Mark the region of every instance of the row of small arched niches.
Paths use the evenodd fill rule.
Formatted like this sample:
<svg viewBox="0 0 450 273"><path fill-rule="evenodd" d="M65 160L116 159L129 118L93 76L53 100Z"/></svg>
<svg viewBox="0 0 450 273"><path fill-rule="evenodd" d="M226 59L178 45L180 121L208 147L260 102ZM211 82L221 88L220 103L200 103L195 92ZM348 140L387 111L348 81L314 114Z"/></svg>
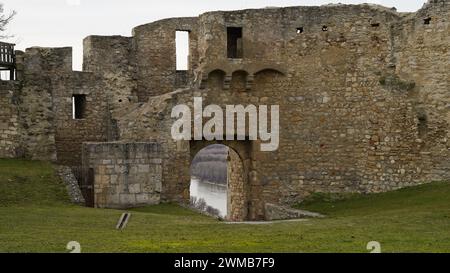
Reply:
<svg viewBox="0 0 450 273"><path fill-rule="evenodd" d="M276 75L282 75L283 77L287 73L281 69L277 68L264 68L253 72L249 72L245 70L241 69L228 73L221 69L217 69L211 70L203 75L201 82L200 88L203 89L207 87L209 81L213 78L220 79L222 82L222 89L230 89L231 83L233 79L237 78L244 79L245 83L245 89L250 90L256 77L264 73L272 73Z"/></svg>

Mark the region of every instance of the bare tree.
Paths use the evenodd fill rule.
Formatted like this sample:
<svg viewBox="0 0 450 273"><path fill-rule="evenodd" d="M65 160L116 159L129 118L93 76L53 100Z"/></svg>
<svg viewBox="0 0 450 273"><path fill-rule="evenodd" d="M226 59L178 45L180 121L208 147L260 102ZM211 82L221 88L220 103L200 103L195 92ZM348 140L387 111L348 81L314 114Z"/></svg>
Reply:
<svg viewBox="0 0 450 273"><path fill-rule="evenodd" d="M3 33L6 29L7 25L9 24L16 14L16 11L12 11L11 13L7 14L5 14L4 5L3 3L0 3L0 38L6 38L11 37L7 35L3 35Z"/></svg>

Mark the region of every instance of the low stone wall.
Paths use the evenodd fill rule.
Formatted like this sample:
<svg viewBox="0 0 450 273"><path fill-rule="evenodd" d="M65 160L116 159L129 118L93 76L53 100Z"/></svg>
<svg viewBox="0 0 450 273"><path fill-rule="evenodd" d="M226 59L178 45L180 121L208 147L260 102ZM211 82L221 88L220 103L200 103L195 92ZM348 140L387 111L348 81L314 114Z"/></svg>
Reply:
<svg viewBox="0 0 450 273"><path fill-rule="evenodd" d="M83 143L83 180L84 188L92 188L93 202L94 206L100 208L125 208L159 204L162 185L162 168L161 149L159 144L155 143L132 143L111 142L107 143Z"/></svg>
<svg viewBox="0 0 450 273"><path fill-rule="evenodd" d="M70 167L66 166L57 166L56 168L56 172L57 174L66 185L67 190L72 203L80 205L84 205L85 204L85 200L79 187L79 186L78 182L73 173Z"/></svg>
<svg viewBox="0 0 450 273"><path fill-rule="evenodd" d="M284 220L296 219L313 218L323 218L326 217L320 214L303 210L294 209L289 207L286 207L268 203L266 203L265 206L266 215L265 220L269 221Z"/></svg>

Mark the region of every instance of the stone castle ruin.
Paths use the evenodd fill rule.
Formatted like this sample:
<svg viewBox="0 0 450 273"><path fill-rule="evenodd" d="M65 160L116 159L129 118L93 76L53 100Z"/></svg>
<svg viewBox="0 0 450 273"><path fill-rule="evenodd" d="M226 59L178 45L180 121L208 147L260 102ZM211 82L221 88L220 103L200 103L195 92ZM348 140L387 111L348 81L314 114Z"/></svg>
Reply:
<svg viewBox="0 0 450 273"><path fill-rule="evenodd" d="M171 18L136 27L131 37L113 36L89 36L84 41L84 63L82 72L72 71L72 48L29 48L25 52L15 51L14 81L0 81L0 157L49 160L71 167L79 178L88 205L103 208L124 208L166 202L188 203L189 199L190 163L198 151L211 144L224 144L230 148L228 169L229 219L234 221L267 219L267 204L292 205L314 192L348 192L369 193L393 190L422 183L450 180L450 0L431 0L415 13L402 13L377 5L329 5L318 7L293 7L209 12L193 18ZM178 104L193 105L193 97L202 97L205 105L280 105L280 146L276 152L260 152L260 141L174 141L171 136L171 109ZM176 31L189 32L189 70L176 71Z"/></svg>

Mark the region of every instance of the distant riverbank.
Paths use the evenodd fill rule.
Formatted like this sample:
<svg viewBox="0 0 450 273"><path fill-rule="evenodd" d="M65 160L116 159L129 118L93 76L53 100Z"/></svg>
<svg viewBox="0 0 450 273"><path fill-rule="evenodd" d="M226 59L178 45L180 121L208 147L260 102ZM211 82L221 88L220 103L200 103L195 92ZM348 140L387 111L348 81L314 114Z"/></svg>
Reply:
<svg viewBox="0 0 450 273"><path fill-rule="evenodd" d="M221 217L225 217L227 213L227 185L219 184L199 179L193 177L191 180L190 195L198 200L203 199L207 205L216 209L219 210Z"/></svg>
<svg viewBox="0 0 450 273"><path fill-rule="evenodd" d="M192 176L191 179L191 181L194 180L200 181L201 183L214 185L217 186L227 188L227 184L225 184L217 182L205 180L198 177Z"/></svg>

